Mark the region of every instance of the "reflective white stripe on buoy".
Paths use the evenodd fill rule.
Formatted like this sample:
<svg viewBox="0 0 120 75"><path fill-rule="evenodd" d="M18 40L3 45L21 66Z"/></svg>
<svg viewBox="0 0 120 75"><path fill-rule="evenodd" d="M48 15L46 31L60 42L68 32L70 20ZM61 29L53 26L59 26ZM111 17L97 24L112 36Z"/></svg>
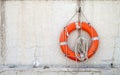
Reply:
<svg viewBox="0 0 120 75"><path fill-rule="evenodd" d="M60 42L60 45L67 45L67 42Z"/></svg>
<svg viewBox="0 0 120 75"><path fill-rule="evenodd" d="M70 33L66 32L66 35L69 36L69 34Z"/></svg>
<svg viewBox="0 0 120 75"><path fill-rule="evenodd" d="M92 40L99 40L99 38L97 37L93 37Z"/></svg>
<svg viewBox="0 0 120 75"><path fill-rule="evenodd" d="M75 22L76 28L76 29L80 29L80 25L79 27L78 22Z"/></svg>

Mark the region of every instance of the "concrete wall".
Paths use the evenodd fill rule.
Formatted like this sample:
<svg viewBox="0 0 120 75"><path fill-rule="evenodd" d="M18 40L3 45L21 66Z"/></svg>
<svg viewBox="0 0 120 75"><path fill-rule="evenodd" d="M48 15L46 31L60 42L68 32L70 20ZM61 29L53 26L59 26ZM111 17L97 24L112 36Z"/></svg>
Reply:
<svg viewBox="0 0 120 75"><path fill-rule="evenodd" d="M54 73L54 69L49 70L45 72L42 70L42 74L44 75L53 74L57 75L60 72L60 75L63 75L64 73L68 75L72 75L72 73L65 69L59 69L56 67L62 67L66 68L71 67L86 67L93 68L91 71L91 69L86 72L88 70L83 70L83 72L80 71L83 69L78 69L77 72L72 68L70 70L80 75L105 75L107 74L116 75L119 73L119 69L116 69L117 68L119 68L120 61L119 57L120 51L119 52L120 47L119 45L120 37L119 39L120 31L119 32L120 25L120 1L94 1L96 0L91 1L87 0L88 1L82 1L81 7L82 7L83 12L88 20L97 31L99 35L100 43L98 50L94 56L86 63L85 64L81 63L78 63L69 59L64 56L60 49L59 44L59 37L62 30L67 22L72 16L75 12L77 7L76 2L76 1L32 1L33 0L29 1L25 0L27 1L1 1L1 6L1 10L3 10L1 16L1 41L1 46L0 44L1 50L1 55L4 55L0 57L1 61L0 62L2 67L1 71L3 75L8 75L10 72L12 75L21 74L19 75L24 74L24 75L29 74L34 75L41 75L40 71L40 74L38 73L41 69L33 72L33 68L32 70L26 70L21 73L21 70L17 69L17 72L15 68L12 71L8 69L4 69L2 64L3 64L8 68L7 64L8 65L15 65L20 67L24 65L28 68L32 66L35 61L37 60L42 67L46 66L49 67L54 67L60 71L55 71ZM70 35L70 45L72 49L74 44L73 40L75 38L74 37ZM77 21L77 16L75 16L71 22ZM76 36L76 32L71 34ZM111 67L115 67L116 68L112 70ZM99 70L95 68L97 68L103 68ZM110 68L110 69L106 71L106 68ZM83 22L86 19L82 18Z"/></svg>

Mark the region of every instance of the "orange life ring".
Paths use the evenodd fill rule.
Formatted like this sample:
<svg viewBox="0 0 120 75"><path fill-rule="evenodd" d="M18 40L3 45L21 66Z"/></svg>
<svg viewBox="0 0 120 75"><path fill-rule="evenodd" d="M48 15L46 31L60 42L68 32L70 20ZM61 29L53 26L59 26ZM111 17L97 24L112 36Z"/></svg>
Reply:
<svg viewBox="0 0 120 75"><path fill-rule="evenodd" d="M71 23L65 27L60 36L60 41L59 39L60 45L60 47L63 53L69 58L76 61L76 60L79 61L75 55L75 52L70 49L67 44L68 38L68 36L70 33L78 28L81 29L82 27L82 30L86 31L88 33L92 40L90 47L88 50L88 55L87 53L88 57L89 58L90 58L94 55L97 50L99 43L98 35L94 28L92 26L85 22L81 22L81 24L80 26L80 22L74 22L72 23Z"/></svg>

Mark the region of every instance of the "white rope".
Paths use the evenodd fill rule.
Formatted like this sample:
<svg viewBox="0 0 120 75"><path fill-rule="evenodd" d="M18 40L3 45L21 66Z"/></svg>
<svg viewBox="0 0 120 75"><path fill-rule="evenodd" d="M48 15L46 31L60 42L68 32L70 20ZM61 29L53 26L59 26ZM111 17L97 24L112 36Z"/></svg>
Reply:
<svg viewBox="0 0 120 75"><path fill-rule="evenodd" d="M81 7L81 0L79 0L77 1L78 5L78 22L80 22L80 29L79 30L76 26L76 28L78 32L78 38L76 39L75 50L75 54L77 59L81 61L81 62L89 60L88 59L88 54L87 56L88 48L88 40L84 37L82 37L82 24L81 23L82 23L80 18L82 14L83 14L83 15L85 18L86 20L86 18L82 12ZM80 57L79 55L80 53ZM76 23L76 25L77 25L77 24Z"/></svg>
<svg viewBox="0 0 120 75"><path fill-rule="evenodd" d="M80 37L77 38L75 46L75 54L78 60L82 61L81 62L89 60L88 59L88 54L87 56L88 46L88 40L85 38L80 36ZM79 55L80 53L80 57Z"/></svg>

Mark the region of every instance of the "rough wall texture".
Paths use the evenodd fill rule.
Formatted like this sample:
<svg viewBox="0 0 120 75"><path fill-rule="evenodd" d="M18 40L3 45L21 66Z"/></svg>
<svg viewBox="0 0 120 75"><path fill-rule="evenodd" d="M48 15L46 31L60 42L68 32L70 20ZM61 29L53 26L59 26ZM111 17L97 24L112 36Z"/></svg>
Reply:
<svg viewBox="0 0 120 75"><path fill-rule="evenodd" d="M61 75L65 74L70 75L74 74L79 75L104 75L108 74L115 75L119 74L119 67L120 61L119 57L120 53L120 48L119 44L120 40L119 35L120 35L119 30L120 26L120 1L82 1L81 7L82 7L83 12L88 20L94 27L97 31L99 35L100 43L97 53L85 64L79 63L73 62L75 61L70 60L63 55L59 47L59 38L60 34L66 23L71 17L75 12L77 7L76 2L77 1L29 1L25 0L27 1L0 1L1 3L1 13L0 38L0 48L1 53L0 62L2 66L2 67L0 75L7 75L10 73L13 75L20 74L27 75L25 74L38 75L57 74ZM82 69L75 70L75 72L73 68L67 70L65 69L61 69L63 70L56 68L60 71L54 71L54 69L51 69L45 72L41 69L24 70L14 69L10 70L7 68L4 69L2 64L7 65L15 65L19 66L19 67L24 65L28 67L31 67L36 60L38 61L41 66L47 65L49 67L90 67L95 69L84 70ZM70 22L77 21L77 15L76 17ZM102 68L101 70L95 68L99 68L103 67ZM71 47L75 44L71 43ZM115 67L115 69L111 69L111 67ZM83 22L86 19L82 18ZM70 73L66 71L69 71L72 70ZM109 70L104 68L110 68ZM75 37L70 37L73 38Z"/></svg>

